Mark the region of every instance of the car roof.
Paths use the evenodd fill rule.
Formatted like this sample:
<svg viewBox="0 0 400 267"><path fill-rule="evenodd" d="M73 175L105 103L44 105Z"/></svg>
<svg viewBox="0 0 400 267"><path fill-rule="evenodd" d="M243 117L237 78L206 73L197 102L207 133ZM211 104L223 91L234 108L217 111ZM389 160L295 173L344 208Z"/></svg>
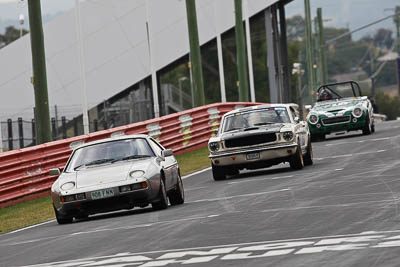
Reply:
<svg viewBox="0 0 400 267"><path fill-rule="evenodd" d="M120 135L113 137L103 139L86 143L85 143L74 148L74 150L85 147L98 144L110 142L122 140L137 138L148 138L151 136L144 134L136 134L132 135Z"/></svg>
<svg viewBox="0 0 400 267"><path fill-rule="evenodd" d="M272 104L264 104L247 107L245 107L239 108L228 112L223 116L226 116L237 113L237 112L241 112L255 110L259 109L268 108L275 107L273 108L280 107L288 108L291 107L298 108L298 105L294 103L282 104L284 103L276 103Z"/></svg>

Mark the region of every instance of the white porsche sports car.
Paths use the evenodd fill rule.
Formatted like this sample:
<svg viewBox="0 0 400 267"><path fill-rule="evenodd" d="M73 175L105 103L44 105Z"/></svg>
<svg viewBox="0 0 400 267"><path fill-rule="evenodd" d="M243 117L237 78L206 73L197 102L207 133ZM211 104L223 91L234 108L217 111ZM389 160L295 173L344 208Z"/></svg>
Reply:
<svg viewBox="0 0 400 267"><path fill-rule="evenodd" d="M161 146L157 141L146 135L130 135L106 139L85 144L73 150L69 159L63 171L57 168L49 170L51 175L59 176L52 186L51 191L54 209L58 224L72 223L73 218L85 218L92 214L123 209L131 209L135 207L145 207L150 204L155 209L166 209L168 205L168 198L171 205L184 204L184 191L178 164L172 151Z"/></svg>

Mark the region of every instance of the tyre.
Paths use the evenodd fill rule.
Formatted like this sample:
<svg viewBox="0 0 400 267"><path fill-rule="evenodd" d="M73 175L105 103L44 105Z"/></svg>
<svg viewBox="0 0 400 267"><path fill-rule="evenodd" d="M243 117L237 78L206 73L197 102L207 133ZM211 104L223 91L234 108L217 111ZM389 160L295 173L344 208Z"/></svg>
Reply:
<svg viewBox="0 0 400 267"><path fill-rule="evenodd" d="M289 163L290 163L290 167L295 170L299 170L303 169L304 165L304 161L303 156L301 149L300 142L297 143L299 143L297 149L296 153L292 156Z"/></svg>
<svg viewBox="0 0 400 267"><path fill-rule="evenodd" d="M304 157L304 165L307 166L312 165L313 163L313 155L312 144L310 140L308 142L307 151L306 155Z"/></svg>
<svg viewBox="0 0 400 267"><path fill-rule="evenodd" d="M158 210L167 209L168 207L168 198L164 182L163 183L163 179L160 179L159 199L158 201L152 203L152 206L154 210Z"/></svg>
<svg viewBox="0 0 400 267"><path fill-rule="evenodd" d="M225 168L220 166L215 166L213 163L212 165L212 171L213 177L215 181L218 181L226 179Z"/></svg>
<svg viewBox="0 0 400 267"><path fill-rule="evenodd" d="M182 180L179 174L178 175L177 183L174 190L170 193L169 198L171 205L176 205L183 204L184 202L184 190Z"/></svg>
<svg viewBox="0 0 400 267"><path fill-rule="evenodd" d="M363 135L367 135L371 134L372 131L370 121L368 120L362 130Z"/></svg>
<svg viewBox="0 0 400 267"><path fill-rule="evenodd" d="M73 217L69 217L64 215L64 216L61 215L53 205L54 213L55 211L56 220L58 224L67 224L72 223L73 219Z"/></svg>

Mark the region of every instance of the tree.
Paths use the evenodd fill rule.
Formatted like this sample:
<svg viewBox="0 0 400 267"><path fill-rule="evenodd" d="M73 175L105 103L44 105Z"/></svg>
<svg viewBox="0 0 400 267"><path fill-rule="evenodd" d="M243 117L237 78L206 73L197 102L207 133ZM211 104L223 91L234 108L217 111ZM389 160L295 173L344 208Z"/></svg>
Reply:
<svg viewBox="0 0 400 267"><path fill-rule="evenodd" d="M381 48L391 48L394 41L392 37L392 31L388 29L380 28L376 33L373 38L373 41L376 47Z"/></svg>
<svg viewBox="0 0 400 267"><path fill-rule="evenodd" d="M6 29L5 34L3 35L0 34L0 48L2 43L4 47L5 46L20 38L20 33L21 35L20 29L18 29L13 26L8 26ZM22 31L22 35L24 35L28 33L28 31L24 29Z"/></svg>
<svg viewBox="0 0 400 267"><path fill-rule="evenodd" d="M292 17L291 17L286 20L287 34L287 39L290 41L302 40L304 38L305 30L305 23L304 18L300 15L296 15Z"/></svg>

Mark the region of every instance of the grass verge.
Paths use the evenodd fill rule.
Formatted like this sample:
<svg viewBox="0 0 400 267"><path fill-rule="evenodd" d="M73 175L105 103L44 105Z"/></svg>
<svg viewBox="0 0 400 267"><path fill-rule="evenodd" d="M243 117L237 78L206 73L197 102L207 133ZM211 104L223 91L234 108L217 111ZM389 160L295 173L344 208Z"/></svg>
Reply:
<svg viewBox="0 0 400 267"><path fill-rule="evenodd" d="M51 198L50 196L40 198L5 208L0 209L0 234L36 224L55 218ZM210 166L210 162L208 158L208 152L207 147L197 150L177 156L176 157L180 167L182 176L184 176Z"/></svg>

